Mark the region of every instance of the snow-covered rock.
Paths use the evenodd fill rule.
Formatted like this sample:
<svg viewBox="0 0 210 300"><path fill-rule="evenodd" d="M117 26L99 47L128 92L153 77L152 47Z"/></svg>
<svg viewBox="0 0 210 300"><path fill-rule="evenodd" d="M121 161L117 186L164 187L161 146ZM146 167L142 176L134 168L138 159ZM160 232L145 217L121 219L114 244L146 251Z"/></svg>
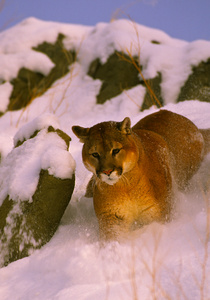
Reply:
<svg viewBox="0 0 210 300"><path fill-rule="evenodd" d="M37 118L24 126L17 133L14 139L15 147L2 161L0 168L0 241L0 265L6 265L11 262L29 255L36 249L42 246L51 239L57 228L73 193L74 185L74 181L75 163L71 155L68 151L70 140L69 136L59 129L58 119L48 114Z"/></svg>
<svg viewBox="0 0 210 300"><path fill-rule="evenodd" d="M175 103L181 101L195 99L209 102L210 88L210 42L201 40L188 42L172 38L160 30L151 29L127 20L119 20L109 23L100 23L93 27L45 22L33 18L29 18L18 25L0 34L0 82L13 84L13 89L9 96L10 100L7 106L3 105L1 111L16 110L26 106L36 98L43 94L56 80L73 71L75 61L81 66L79 73L88 75L95 80L100 80L100 88L95 96L96 103L101 104L131 89L135 86L144 88L144 95L139 95L140 109L143 110L153 105L159 107L168 103ZM156 99L148 88L148 84L156 95Z"/></svg>

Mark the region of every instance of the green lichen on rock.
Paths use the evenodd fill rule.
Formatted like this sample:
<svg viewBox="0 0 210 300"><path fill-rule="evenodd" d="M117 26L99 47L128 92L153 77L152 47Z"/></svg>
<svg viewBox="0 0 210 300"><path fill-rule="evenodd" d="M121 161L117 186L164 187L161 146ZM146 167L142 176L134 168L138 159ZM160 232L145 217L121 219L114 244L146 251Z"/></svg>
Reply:
<svg viewBox="0 0 210 300"><path fill-rule="evenodd" d="M132 63L130 57L123 53L117 51L110 55L106 63L102 64L99 58L98 58L92 62L89 68L88 75L95 79L99 79L102 81L102 85L98 95L97 96L97 103L102 104L108 100L120 94L125 90L129 89L139 84L140 84L139 73L136 67ZM138 63L136 59L137 66Z"/></svg>
<svg viewBox="0 0 210 300"><path fill-rule="evenodd" d="M47 76L45 76L39 72L35 72L25 68L20 68L17 78L13 79L10 83L13 85L13 89L12 93L10 97L10 102L7 110L17 110L27 106L33 99L41 95L58 79L66 75L69 71L69 67L75 60L76 56L74 51L67 51L64 47L63 43L64 35L60 34L59 33L56 43L52 44L45 42L32 49L34 50L46 54L52 61L55 65Z"/></svg>
<svg viewBox="0 0 210 300"><path fill-rule="evenodd" d="M14 261L30 255L35 249L39 249L50 240L56 231L60 223L60 221L71 198L74 189L75 181L75 177L74 170L72 170L72 175L67 178L59 178L49 173L49 171L44 169L40 169L39 178L35 192L29 200L17 198L13 199L7 194L0 207L0 266L5 266ZM66 151L68 151L70 137L65 133L59 129L55 129L50 125L45 134L55 134L65 141L66 145ZM40 131L36 131L29 139L21 142L14 150L25 148L18 154L23 155L27 146L28 141L33 142L32 139L37 139L37 136ZM56 151L55 156L59 153Z"/></svg>
<svg viewBox="0 0 210 300"><path fill-rule="evenodd" d="M201 62L198 66L194 66L192 69L192 73L187 80L181 89L180 93L178 97L177 102L188 100L196 99L202 101L210 102L210 59L209 59L205 62Z"/></svg>

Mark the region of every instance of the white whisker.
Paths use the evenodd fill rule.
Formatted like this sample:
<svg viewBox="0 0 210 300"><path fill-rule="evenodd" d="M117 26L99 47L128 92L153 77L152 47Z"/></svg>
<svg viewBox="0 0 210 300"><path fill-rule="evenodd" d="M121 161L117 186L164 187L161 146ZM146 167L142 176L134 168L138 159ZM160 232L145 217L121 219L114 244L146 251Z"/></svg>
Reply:
<svg viewBox="0 0 210 300"><path fill-rule="evenodd" d="M125 185L129 185L129 182L126 176L123 174L121 177L123 182Z"/></svg>

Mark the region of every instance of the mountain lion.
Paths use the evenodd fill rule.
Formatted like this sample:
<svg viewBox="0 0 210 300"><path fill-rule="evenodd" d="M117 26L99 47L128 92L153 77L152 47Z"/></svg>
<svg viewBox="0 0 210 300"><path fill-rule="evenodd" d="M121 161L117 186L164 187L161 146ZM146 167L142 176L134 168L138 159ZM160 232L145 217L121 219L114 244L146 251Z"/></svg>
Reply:
<svg viewBox="0 0 210 300"><path fill-rule="evenodd" d="M198 169L204 156L210 149L210 129L200 130L188 119L178 114L165 110L160 110L159 112L151 114L140 120L136 125L131 128L131 120L127 117L121 122L102 122L90 128L85 128L78 126L73 126L72 129L74 133L83 144L82 156L85 167L94 174L89 185L93 190L94 209L99 223L99 230L101 238L106 240L115 239L133 229L136 225L141 226L148 224L154 221L161 222L169 221L171 217L173 205L173 195L175 187L183 189Z"/></svg>

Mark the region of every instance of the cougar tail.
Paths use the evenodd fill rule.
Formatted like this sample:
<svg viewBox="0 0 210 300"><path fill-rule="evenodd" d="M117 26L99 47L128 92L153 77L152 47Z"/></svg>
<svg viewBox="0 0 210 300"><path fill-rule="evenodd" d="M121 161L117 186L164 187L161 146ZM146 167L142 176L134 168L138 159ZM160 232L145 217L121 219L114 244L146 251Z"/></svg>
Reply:
<svg viewBox="0 0 210 300"><path fill-rule="evenodd" d="M204 155L208 154L209 152L210 154L210 129L199 129L200 133L203 135L204 141Z"/></svg>

